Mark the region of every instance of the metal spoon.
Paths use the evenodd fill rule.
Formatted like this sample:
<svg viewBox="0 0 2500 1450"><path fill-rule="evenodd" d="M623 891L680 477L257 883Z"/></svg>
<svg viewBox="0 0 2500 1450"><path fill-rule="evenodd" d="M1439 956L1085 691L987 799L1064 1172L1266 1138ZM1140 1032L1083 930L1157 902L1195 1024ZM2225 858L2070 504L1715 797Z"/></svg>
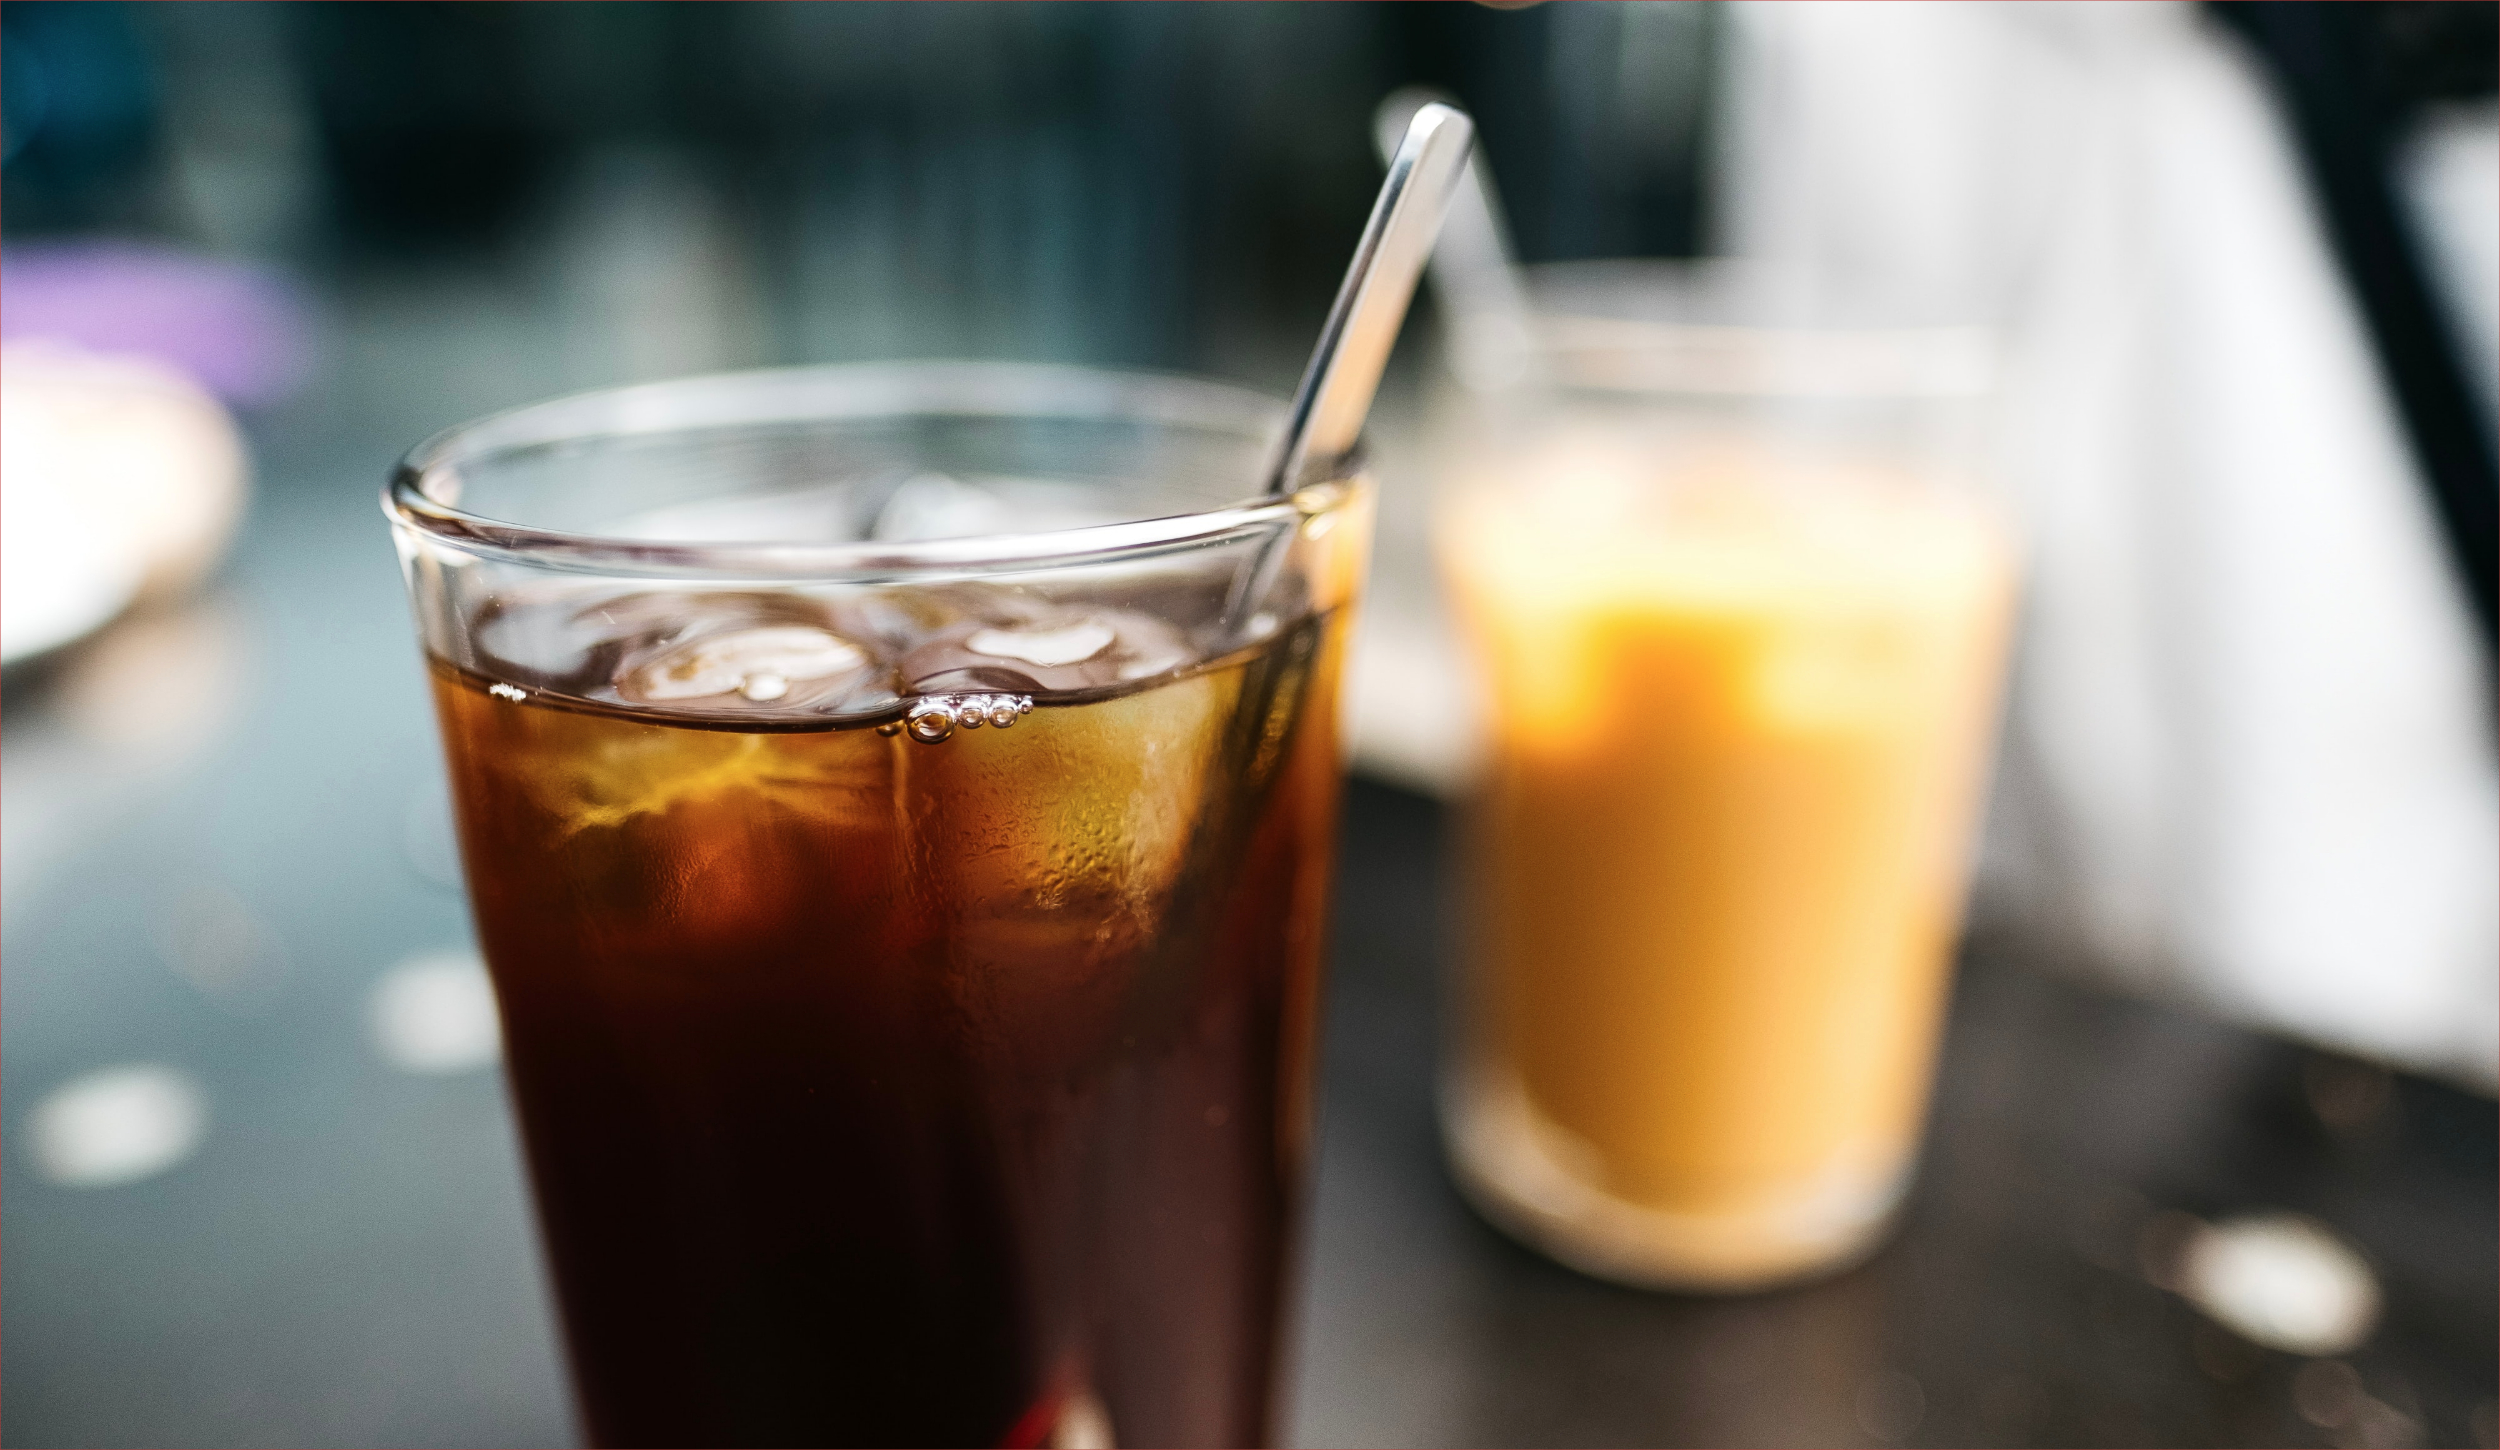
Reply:
<svg viewBox="0 0 2500 1450"><path fill-rule="evenodd" d="M1539 350L1536 323L1484 154L1472 154L1455 190L1427 272L1435 288L1453 369L1462 383L1480 395L1551 386ZM1408 86L1388 95L1375 111L1375 141L1385 165L1415 117L1425 106L1446 101L1445 94L1425 86Z"/></svg>
<svg viewBox="0 0 2500 1450"><path fill-rule="evenodd" d="M1417 110L1390 164L1384 184L1295 396L1287 428L1271 464L1267 485L1270 496L1284 496L1302 485L1312 468L1332 466L1352 451L1373 400L1388 357L1465 166L1474 130L1468 116L1446 105L1428 104Z"/></svg>

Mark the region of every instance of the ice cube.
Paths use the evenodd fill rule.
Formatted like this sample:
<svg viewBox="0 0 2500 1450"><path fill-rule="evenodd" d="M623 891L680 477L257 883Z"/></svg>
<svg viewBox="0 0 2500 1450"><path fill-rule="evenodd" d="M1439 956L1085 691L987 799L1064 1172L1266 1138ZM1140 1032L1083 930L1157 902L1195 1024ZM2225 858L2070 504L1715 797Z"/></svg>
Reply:
<svg viewBox="0 0 2500 1450"><path fill-rule="evenodd" d="M735 629L779 625L821 625L821 616L808 601L784 596L706 591L658 590L618 594L609 586L564 584L516 588L490 604L478 628L479 663L489 672L566 693L593 692L661 652L700 636L716 636Z"/></svg>
<svg viewBox="0 0 2500 1450"><path fill-rule="evenodd" d="M798 489L762 495L735 495L649 509L600 526L597 531L606 536L667 542L766 542L782 544L847 540L856 536L854 487L851 483L821 483Z"/></svg>
<svg viewBox="0 0 2500 1450"><path fill-rule="evenodd" d="M1167 674L1189 662L1196 653L1177 629L1149 615L1121 609L1035 608L1020 600L1021 609L990 609L990 615L1022 613L1023 617L964 620L940 630L904 655L899 667L907 689L921 694L959 692L1074 693Z"/></svg>
<svg viewBox="0 0 2500 1450"><path fill-rule="evenodd" d="M948 744L902 744L892 755L909 787L912 809L887 813L900 836L894 854L911 863L915 899L946 903L944 965L924 989L943 993L983 1059L1019 1064L1018 1075L1045 1082L1115 1050L1121 1033L1155 1033L1142 1014L1169 1010L1175 994L1155 989L1195 962L1157 963L1157 945L1171 938L1177 890L1206 831L1210 795L1238 788L1220 769L1242 672L1223 671L1184 677L1142 691L1083 704L1038 707L1014 729L958 733Z"/></svg>
<svg viewBox="0 0 2500 1450"><path fill-rule="evenodd" d="M1010 658L1045 667L1073 665L1092 658L1116 640L1115 630L1098 620L1089 620L1061 628L1035 630L981 629L967 638L966 645L972 652L999 658Z"/></svg>
<svg viewBox="0 0 2500 1450"><path fill-rule="evenodd" d="M519 677L538 684L565 688L605 674L597 658L601 647L651 631L651 622L619 619L612 611L630 611L634 597L619 598L601 589L571 584L516 587L489 603L476 623L475 638L480 664L490 673Z"/></svg>
<svg viewBox="0 0 2500 1450"><path fill-rule="evenodd" d="M790 694L793 685L805 682L826 682L863 673L872 665L867 651L827 630L810 626L784 625L745 629L704 637L672 648L628 671L619 683L620 694L639 703L665 703L740 694L752 701L777 701Z"/></svg>
<svg viewBox="0 0 2500 1450"><path fill-rule="evenodd" d="M942 746L910 746L915 785L943 806L914 817L933 869L947 873L949 899L975 904L1002 920L1024 920L1037 909L1051 915L1057 929L1150 935L1204 815L1207 793L1231 785L1215 777L1224 727L1239 699L1240 671L1190 676L1131 694L1070 708L1038 708L1013 730L961 736Z"/></svg>
<svg viewBox="0 0 2500 1450"><path fill-rule="evenodd" d="M869 537L876 541L901 542L943 539L1012 532L1017 528L1016 512L1007 502L990 492L939 473L922 473L905 480L888 499L871 528Z"/></svg>
<svg viewBox="0 0 2500 1450"><path fill-rule="evenodd" d="M562 711L529 711L502 745L498 765L570 834L630 827L638 818L679 812L716 813L722 823L717 830L685 823L676 828L733 856L759 847L748 836L768 809L819 820L873 819L888 788L885 742L864 732L772 732L702 729L621 728L613 718Z"/></svg>
<svg viewBox="0 0 2500 1450"><path fill-rule="evenodd" d="M953 476L925 471L906 480L889 495L866 536L874 540L896 542L989 535L1041 533L1115 523L1138 517L1132 497L1086 482L1000 475Z"/></svg>

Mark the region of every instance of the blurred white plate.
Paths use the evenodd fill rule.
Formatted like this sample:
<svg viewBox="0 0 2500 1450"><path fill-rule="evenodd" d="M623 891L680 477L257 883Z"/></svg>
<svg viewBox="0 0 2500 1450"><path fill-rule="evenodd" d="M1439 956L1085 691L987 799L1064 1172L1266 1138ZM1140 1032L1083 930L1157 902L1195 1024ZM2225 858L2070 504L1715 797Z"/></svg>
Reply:
<svg viewBox="0 0 2500 1450"><path fill-rule="evenodd" d="M0 662L13 663L73 642L110 621L144 593L168 594L195 582L215 560L235 525L243 500L247 466L238 430L215 398L183 375L148 359L87 353L35 340L0 348Z"/></svg>

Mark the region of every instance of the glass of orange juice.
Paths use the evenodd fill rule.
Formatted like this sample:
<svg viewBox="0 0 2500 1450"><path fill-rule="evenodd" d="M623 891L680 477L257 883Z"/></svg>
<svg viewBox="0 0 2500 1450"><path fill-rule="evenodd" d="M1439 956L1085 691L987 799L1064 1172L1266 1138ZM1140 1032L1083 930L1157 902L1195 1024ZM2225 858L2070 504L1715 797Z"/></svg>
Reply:
<svg viewBox="0 0 2500 1450"><path fill-rule="evenodd" d="M1972 331L1862 326L1747 274L1658 264L1583 264L1536 277L1536 365L1448 410L1434 548L1482 689L1486 738L1462 847L1468 941L1441 1098L1446 1138L1461 1187L1495 1223L1559 1260L1605 1278L1663 1288L1744 1290L1837 1268L1872 1250L1902 1197L1916 1157L2005 666L2016 573L2012 536L1984 500L1989 351Z"/></svg>

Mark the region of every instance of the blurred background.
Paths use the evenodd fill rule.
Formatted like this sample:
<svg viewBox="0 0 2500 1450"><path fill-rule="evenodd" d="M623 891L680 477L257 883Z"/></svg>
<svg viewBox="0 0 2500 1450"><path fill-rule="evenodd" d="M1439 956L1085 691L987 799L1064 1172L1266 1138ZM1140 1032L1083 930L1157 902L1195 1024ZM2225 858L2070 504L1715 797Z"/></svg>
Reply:
<svg viewBox="0 0 2500 1450"><path fill-rule="evenodd" d="M993 356L1190 372L1289 390L1377 187L1372 108L1400 85L1435 85L1472 109L1523 259L1743 256L1794 264L1998 330L2011 378L2000 479L2030 552L2028 598L1940 1119L1932 1211L1858 1276L1746 1307L1652 1304L1525 1261L1469 1221L1439 1183L1425 1098L1437 920L1359 916L1366 891L1433 904L1440 800L1466 776L1472 707L1426 557L1426 401L1444 384L1437 321L1424 298L1375 417L1385 516L1356 697L1356 770L1323 1173L1295 1433L1321 1443L1759 1441L2494 1443L2494 1084L2500 1065L2500 801L2493 760L2494 414L2500 395L2500 8L2490 4L1980 5L193 4L0 4L0 574L6 717L0 752L0 1437L11 1443L562 1443L570 1433L462 901L429 714L374 492L407 446L474 415L579 388L721 368L892 357ZM2376 1350L2300 1355L2188 1306L2148 1249L2186 1215L2284 1206L2330 1221L2378 1267L2391 1308ZM2081 1197L2049 1186L2062 1156L2101 1174Z"/></svg>

